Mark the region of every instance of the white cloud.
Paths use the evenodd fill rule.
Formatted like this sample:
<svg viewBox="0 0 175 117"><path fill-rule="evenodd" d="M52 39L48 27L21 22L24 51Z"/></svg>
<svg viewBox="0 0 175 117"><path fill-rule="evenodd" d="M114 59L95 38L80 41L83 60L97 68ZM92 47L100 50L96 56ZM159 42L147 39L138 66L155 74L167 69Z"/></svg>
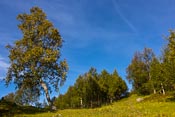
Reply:
<svg viewBox="0 0 175 117"><path fill-rule="evenodd" d="M6 62L5 63L5 59L0 55L0 68L5 71L7 71L7 68L11 65L9 64Z"/></svg>
<svg viewBox="0 0 175 117"><path fill-rule="evenodd" d="M6 59L0 55L0 81L1 81L5 78L6 74L7 71L9 66L10 66L10 64L6 62Z"/></svg>
<svg viewBox="0 0 175 117"><path fill-rule="evenodd" d="M0 81L4 79L6 77L1 77L0 75Z"/></svg>
<svg viewBox="0 0 175 117"><path fill-rule="evenodd" d="M0 61L0 67L4 69L7 69L9 66L9 64L1 60Z"/></svg>

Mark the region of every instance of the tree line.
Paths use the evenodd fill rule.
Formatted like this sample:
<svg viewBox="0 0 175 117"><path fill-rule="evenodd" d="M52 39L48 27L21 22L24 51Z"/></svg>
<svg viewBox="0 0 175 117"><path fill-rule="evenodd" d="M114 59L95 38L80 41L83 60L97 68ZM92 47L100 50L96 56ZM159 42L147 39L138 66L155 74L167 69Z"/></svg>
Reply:
<svg viewBox="0 0 175 117"><path fill-rule="evenodd" d="M114 101L118 100L127 95L127 86L125 82L118 74L116 70L111 74L106 71L107 70L102 70L100 74L98 74L96 69L95 68L91 68L88 72L84 74L79 76L76 81L74 85L69 87L67 92L63 95L59 95L59 96L54 102L56 107L60 109L71 108L92 108L97 107L102 105L111 103Z"/></svg>
<svg viewBox="0 0 175 117"><path fill-rule="evenodd" d="M175 89L175 31L173 31L171 30L169 35L166 39L168 43L167 43L163 49L161 56L157 57L155 55L152 49L150 48L143 48L145 49L141 52L135 52L134 56L130 64L127 68L126 70L127 74L127 78L132 85L133 87L132 91L138 94L143 95L153 94L160 93L164 95L167 93L165 92L173 92Z"/></svg>
<svg viewBox="0 0 175 117"><path fill-rule="evenodd" d="M144 48L143 51L139 51L135 52L131 62L126 69L126 77L128 81L132 84L132 88L131 92L141 95L160 94L164 95L168 92L174 92L175 88L175 31L171 30L169 35L166 39L168 43L164 46L161 56L157 57L151 48ZM110 75L105 69L99 74L93 68L83 75L80 75L74 85L70 87L65 95L61 95L57 98L55 103L58 108L72 108L89 107L93 107L98 106L102 104L106 104L119 99L123 96L126 96L127 86L126 84L118 74L116 70Z"/></svg>

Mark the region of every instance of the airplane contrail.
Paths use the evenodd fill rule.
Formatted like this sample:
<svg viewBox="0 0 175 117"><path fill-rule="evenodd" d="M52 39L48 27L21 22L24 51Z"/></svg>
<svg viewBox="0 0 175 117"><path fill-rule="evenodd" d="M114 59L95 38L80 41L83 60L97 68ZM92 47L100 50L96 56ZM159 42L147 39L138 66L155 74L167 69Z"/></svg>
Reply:
<svg viewBox="0 0 175 117"><path fill-rule="evenodd" d="M136 33L138 32L134 25L127 19L121 11L119 6L117 2L115 1L117 0L112 0L112 1L114 5L114 7L119 16L120 16L123 20L132 30L133 31Z"/></svg>

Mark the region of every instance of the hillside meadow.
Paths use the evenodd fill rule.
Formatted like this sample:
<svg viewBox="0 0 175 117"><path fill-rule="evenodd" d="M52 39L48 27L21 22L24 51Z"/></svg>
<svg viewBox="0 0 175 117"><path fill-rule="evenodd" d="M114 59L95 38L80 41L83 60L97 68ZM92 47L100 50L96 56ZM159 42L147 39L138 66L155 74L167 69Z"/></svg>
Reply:
<svg viewBox="0 0 175 117"><path fill-rule="evenodd" d="M89 109L71 109L59 110L55 112L47 112L36 114L18 114L13 116L18 117L174 117L175 115L175 101L174 97L170 96L156 95L147 96L143 97L141 96L133 95L128 98L125 98L117 102L115 102L109 105L104 106L99 108ZM141 98L144 100L140 102L135 101L139 98Z"/></svg>

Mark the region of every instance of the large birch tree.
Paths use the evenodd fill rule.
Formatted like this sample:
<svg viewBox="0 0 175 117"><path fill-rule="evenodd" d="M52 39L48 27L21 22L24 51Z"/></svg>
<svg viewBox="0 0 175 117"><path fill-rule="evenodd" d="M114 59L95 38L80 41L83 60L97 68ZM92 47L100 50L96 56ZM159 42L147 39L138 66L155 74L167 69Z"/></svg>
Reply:
<svg viewBox="0 0 175 117"><path fill-rule="evenodd" d="M9 50L10 67L8 69L7 75L5 80L7 85L12 81L16 84L16 88L21 91L30 93L31 92L32 93L27 95L30 96L39 96L44 93L45 93L47 101L50 106L52 105L52 100L51 102L50 94L54 88L57 92L60 84L61 86L66 79L66 75L68 70L68 66L66 60L60 60L60 56L61 56L60 50L62 46L63 41L59 33L59 32L47 18L46 14L39 8L38 7L34 7L30 9L30 13L28 14L25 13L17 15L17 19L21 22L18 26L18 27L21 31L23 35L21 39L17 40L13 45L6 45Z"/></svg>

